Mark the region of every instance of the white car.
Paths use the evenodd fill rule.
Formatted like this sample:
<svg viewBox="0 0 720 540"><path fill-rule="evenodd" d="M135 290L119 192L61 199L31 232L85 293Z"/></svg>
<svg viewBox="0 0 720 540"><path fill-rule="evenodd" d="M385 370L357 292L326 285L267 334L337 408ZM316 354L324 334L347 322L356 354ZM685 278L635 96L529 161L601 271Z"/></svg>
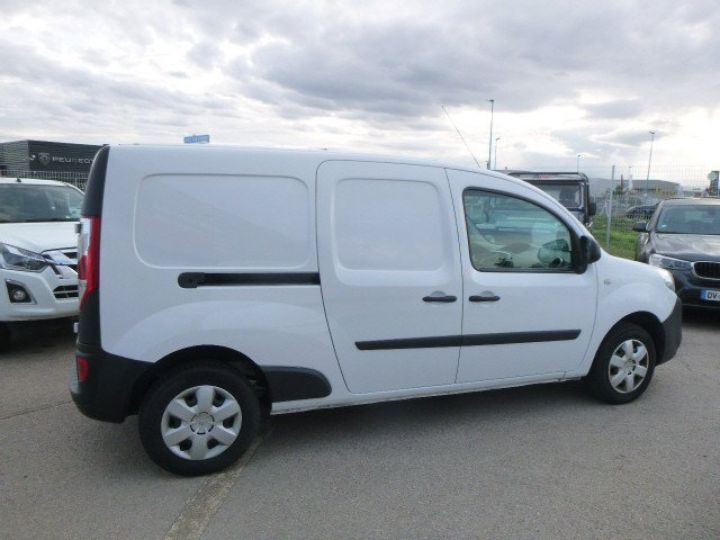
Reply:
<svg viewBox="0 0 720 540"><path fill-rule="evenodd" d="M149 456L165 469L188 476L217 471L237 460L256 434L262 415L585 378L593 394L610 403L628 403L645 392L656 366L673 357L681 341L681 308L669 272L605 254L585 228L558 201L527 183L501 174L415 160L330 153L238 149L230 147L114 146L101 149L93 164L84 203L79 247L81 306L79 336L71 393L80 411L91 417L116 423L139 411L140 438Z"/></svg>
<svg viewBox="0 0 720 540"><path fill-rule="evenodd" d="M79 220L83 196L82 191L66 183L47 180L2 177L0 181L0 272L2 287L0 294L0 344L7 344L10 334L8 325L19 322L75 316L78 312L77 251L77 239L76 226Z"/></svg>

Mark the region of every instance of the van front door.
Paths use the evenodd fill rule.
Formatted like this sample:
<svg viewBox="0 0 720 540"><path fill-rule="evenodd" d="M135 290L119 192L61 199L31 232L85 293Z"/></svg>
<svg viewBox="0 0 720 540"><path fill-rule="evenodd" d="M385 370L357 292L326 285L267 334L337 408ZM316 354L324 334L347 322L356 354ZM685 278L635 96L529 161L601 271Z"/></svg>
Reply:
<svg viewBox="0 0 720 540"><path fill-rule="evenodd" d="M446 173L441 168L380 163L330 161L321 165L317 172L317 238L323 300L335 350L348 390L357 394L453 384L457 373L461 327L462 290L458 234Z"/></svg>
<svg viewBox="0 0 720 540"><path fill-rule="evenodd" d="M584 273L578 274L574 267L578 248L576 239L579 230L563 209L555 207L555 201L546 201L529 187L482 174L449 170L448 174L451 182L460 231L464 279L464 295L463 339L457 382L466 383L479 381L561 377L578 366L585 356L594 325L597 297L597 281L595 265L590 265Z"/></svg>

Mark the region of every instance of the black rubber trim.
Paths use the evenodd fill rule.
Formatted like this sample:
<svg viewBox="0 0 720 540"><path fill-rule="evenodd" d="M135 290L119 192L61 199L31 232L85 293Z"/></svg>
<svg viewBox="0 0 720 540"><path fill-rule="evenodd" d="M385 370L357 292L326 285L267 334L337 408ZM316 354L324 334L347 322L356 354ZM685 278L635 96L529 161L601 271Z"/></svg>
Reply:
<svg viewBox="0 0 720 540"><path fill-rule="evenodd" d="M78 342L93 347L101 347L100 318L99 295L99 290L95 289L84 299L79 312L79 321Z"/></svg>
<svg viewBox="0 0 720 540"><path fill-rule="evenodd" d="M89 174L81 212L84 217L98 217L102 215L103 198L110 147L105 146L96 153L91 166Z"/></svg>
<svg viewBox="0 0 720 540"><path fill-rule="evenodd" d="M85 344L79 342L76 354L87 359L89 366L89 375L86 382L71 384L70 390L72 398L78 408L84 415L97 420L119 423L123 421L130 412L132 393L138 381L154 364L135 360L110 354L98 347ZM74 364L71 369L76 369Z"/></svg>
<svg viewBox="0 0 720 540"><path fill-rule="evenodd" d="M326 377L321 372L306 368L278 366L265 366L261 368L269 385L270 398L272 402L279 402L328 397L331 392L331 387Z"/></svg>
<svg viewBox="0 0 720 540"><path fill-rule="evenodd" d="M671 314L662 324L664 336L664 345L662 358L658 358L657 365L667 362L675 356L682 341L682 312L683 308L681 299L678 297L674 308Z"/></svg>
<svg viewBox="0 0 720 540"><path fill-rule="evenodd" d="M77 407L84 415L97 420L120 423L132 412L134 392L143 378L156 364L125 358L108 353L99 347L78 343L76 354L85 358L89 365L89 376L85 382L75 382L74 377L70 387L71 396ZM308 368L277 366L260 367L267 379L270 398L272 402L290 401L327 397L331 392L330 383L324 375L317 371ZM77 369L74 363L71 369Z"/></svg>
<svg viewBox="0 0 720 540"><path fill-rule="evenodd" d="M567 341L576 339L580 334L581 330L559 330L555 331L518 332L441 336L433 337L409 338L355 342L358 350L379 350L402 349L429 348L510 344L556 341Z"/></svg>
<svg viewBox="0 0 720 540"><path fill-rule="evenodd" d="M189 272L178 275L178 283L181 288L195 288L205 286L246 286L269 285L279 286L288 285L320 285L320 277L319 273L200 273Z"/></svg>

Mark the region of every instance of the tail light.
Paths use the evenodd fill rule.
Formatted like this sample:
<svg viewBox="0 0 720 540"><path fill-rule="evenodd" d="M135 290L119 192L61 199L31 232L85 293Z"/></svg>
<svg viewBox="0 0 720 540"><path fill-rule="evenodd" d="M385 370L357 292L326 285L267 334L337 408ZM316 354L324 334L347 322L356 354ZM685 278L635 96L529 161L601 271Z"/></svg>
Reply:
<svg viewBox="0 0 720 540"><path fill-rule="evenodd" d="M83 217L80 222L78 244L78 279L80 304L81 308L85 300L91 293L99 288L99 277L100 263L99 259L100 251L100 241L101 221L100 217Z"/></svg>
<svg viewBox="0 0 720 540"><path fill-rule="evenodd" d="M84 382L88 380L89 374L89 364L88 360L84 357L80 356L76 356L76 363L77 377L79 382Z"/></svg>

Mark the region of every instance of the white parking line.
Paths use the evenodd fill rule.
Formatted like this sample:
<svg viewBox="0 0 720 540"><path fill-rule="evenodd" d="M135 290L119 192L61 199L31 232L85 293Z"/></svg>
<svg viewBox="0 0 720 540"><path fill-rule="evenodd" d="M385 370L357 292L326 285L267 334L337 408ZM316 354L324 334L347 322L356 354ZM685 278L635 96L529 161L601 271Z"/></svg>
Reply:
<svg viewBox="0 0 720 540"><path fill-rule="evenodd" d="M164 540L199 540L211 519L224 502L230 490L264 439L270 434L270 429L256 438L236 466L226 471L209 477L198 489L167 532Z"/></svg>

